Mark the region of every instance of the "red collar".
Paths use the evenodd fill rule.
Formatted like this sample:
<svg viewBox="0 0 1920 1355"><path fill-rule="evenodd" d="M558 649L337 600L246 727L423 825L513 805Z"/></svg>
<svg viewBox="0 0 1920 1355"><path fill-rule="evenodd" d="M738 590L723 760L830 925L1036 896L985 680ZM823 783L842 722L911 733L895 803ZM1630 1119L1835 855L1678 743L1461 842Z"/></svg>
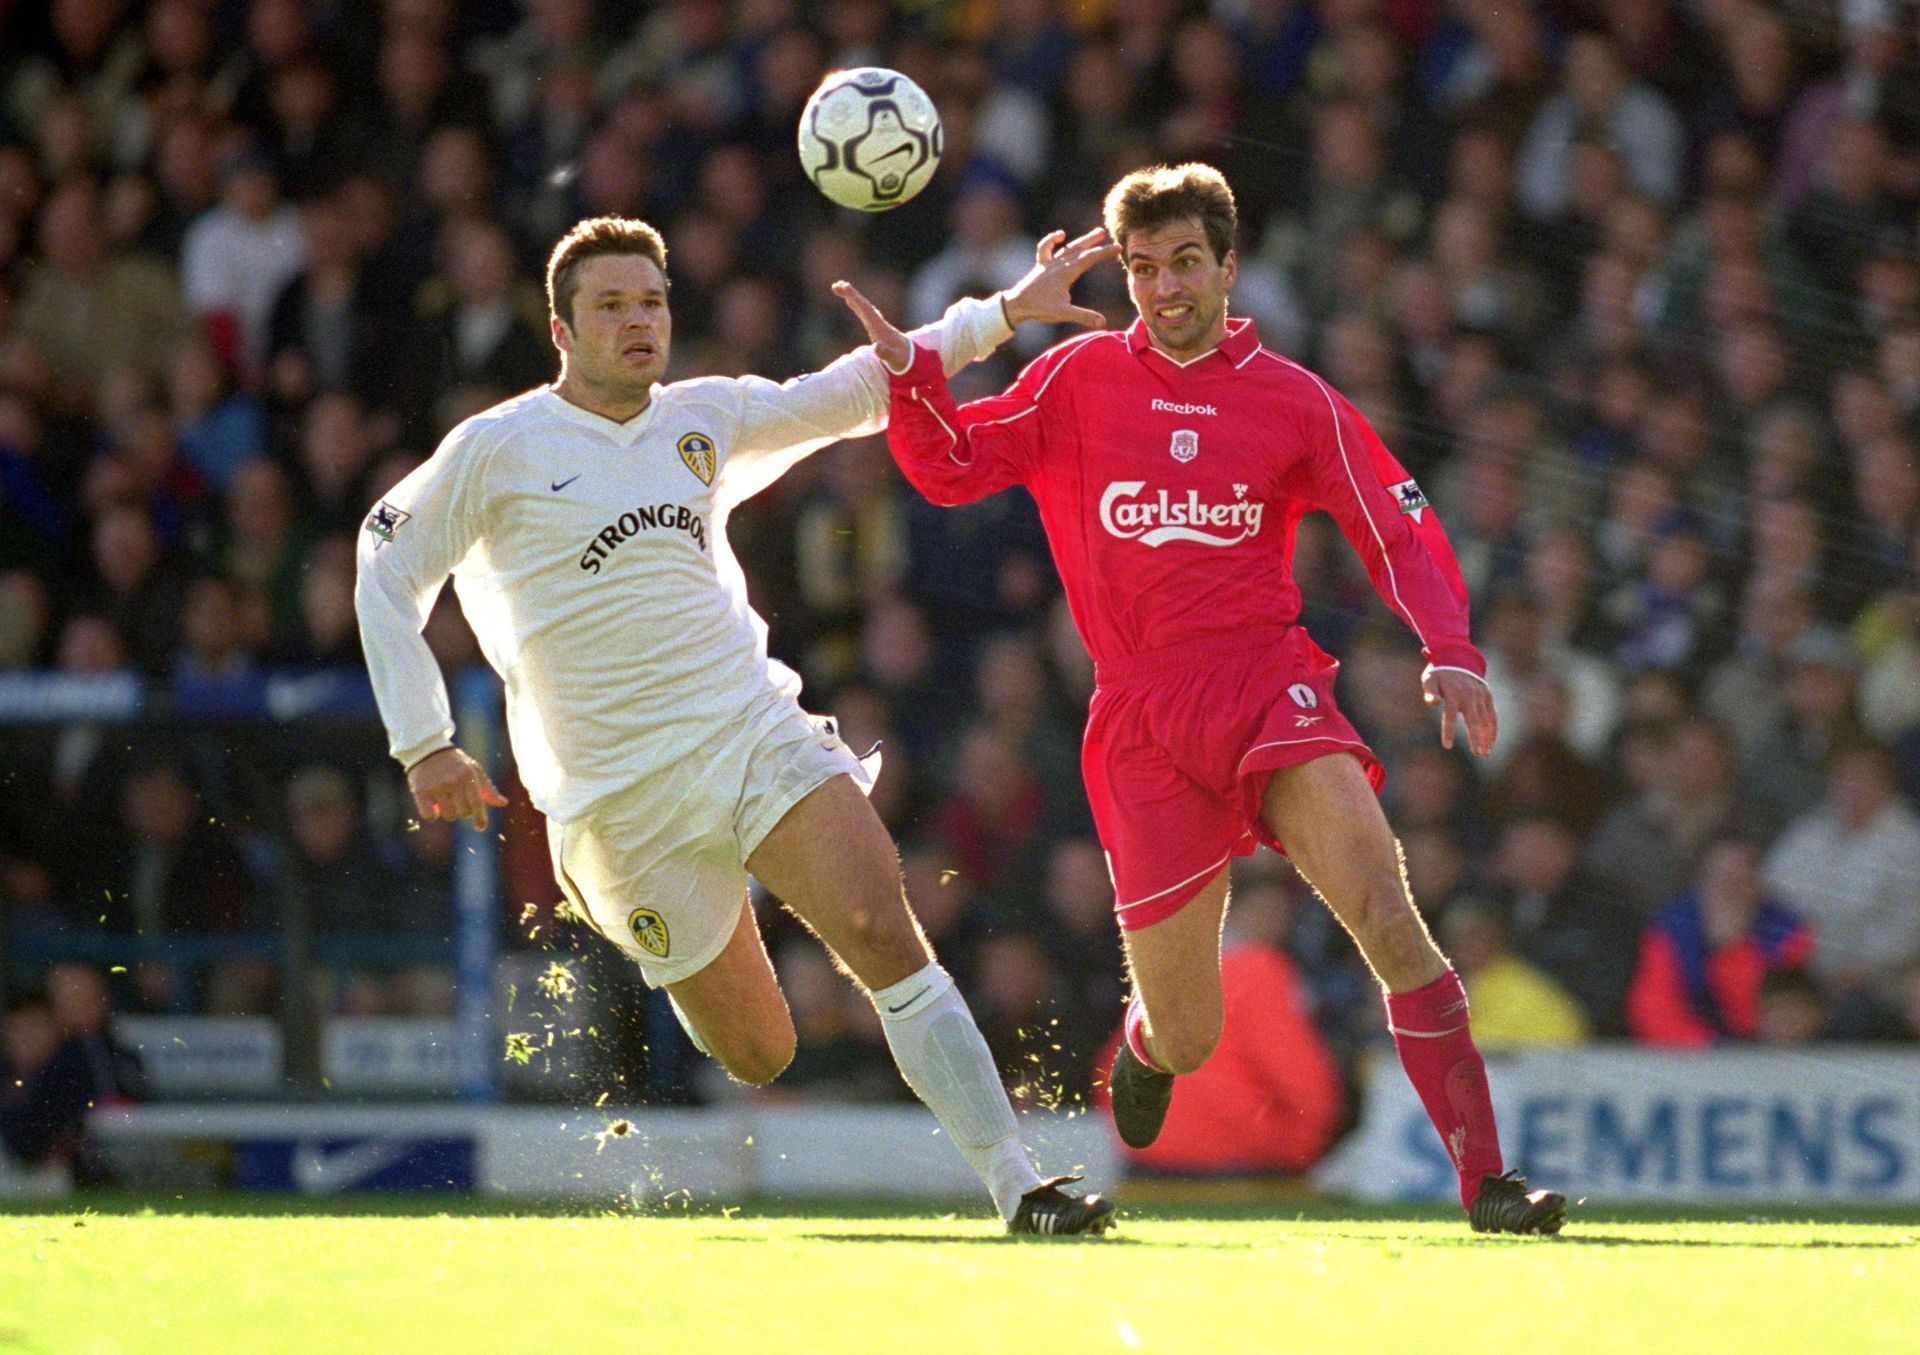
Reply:
<svg viewBox="0 0 1920 1355"><path fill-rule="evenodd" d="M1200 357L1181 363L1160 352L1161 357L1179 367L1192 366L1217 352L1237 368L1260 347L1260 341L1250 319L1246 317L1230 317L1227 322L1225 337L1216 347ZM1150 350L1159 353L1159 349L1154 349L1143 320L1138 318L1124 331L1130 351L1137 354Z"/></svg>

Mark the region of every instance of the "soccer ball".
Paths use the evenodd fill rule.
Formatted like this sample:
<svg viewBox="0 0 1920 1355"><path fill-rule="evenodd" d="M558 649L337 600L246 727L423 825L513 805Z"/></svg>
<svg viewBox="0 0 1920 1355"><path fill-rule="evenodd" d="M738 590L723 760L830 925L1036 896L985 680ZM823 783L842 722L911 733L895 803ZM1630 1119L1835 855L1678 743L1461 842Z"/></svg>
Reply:
<svg viewBox="0 0 1920 1355"><path fill-rule="evenodd" d="M825 196L842 206L872 212L888 210L910 200L929 183L944 150L944 137L939 115L929 96L908 77L889 69L866 67L833 72L812 95L802 112L798 132L799 159L807 175Z"/></svg>

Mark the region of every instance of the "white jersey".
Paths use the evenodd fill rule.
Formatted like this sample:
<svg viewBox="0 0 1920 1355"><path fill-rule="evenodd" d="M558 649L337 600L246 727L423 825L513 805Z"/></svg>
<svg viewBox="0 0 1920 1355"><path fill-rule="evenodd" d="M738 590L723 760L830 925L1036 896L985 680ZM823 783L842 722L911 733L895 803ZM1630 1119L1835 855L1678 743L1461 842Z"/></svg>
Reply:
<svg viewBox="0 0 1920 1355"><path fill-rule="evenodd" d="M541 387L464 421L371 511L359 544L356 601L368 667L394 757L407 766L452 741L453 723L444 682L420 631L448 574L482 650L505 684L509 732L521 779L536 806L561 823L577 818L597 801L659 772L770 695L798 695L799 676L767 656L767 627L748 605L744 577L725 539L727 513L810 453L833 441L883 429L888 405L887 372L870 346L783 385L761 378L703 378L654 387L646 409L623 424L590 412ZM962 300L914 338L940 351L949 373L990 353L1011 334L998 300Z"/></svg>

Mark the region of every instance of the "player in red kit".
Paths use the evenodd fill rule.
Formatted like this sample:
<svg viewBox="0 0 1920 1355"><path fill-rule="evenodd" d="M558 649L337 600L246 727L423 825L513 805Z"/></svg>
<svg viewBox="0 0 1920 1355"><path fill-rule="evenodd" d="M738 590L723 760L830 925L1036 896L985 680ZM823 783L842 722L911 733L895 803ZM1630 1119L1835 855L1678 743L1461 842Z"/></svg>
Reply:
<svg viewBox="0 0 1920 1355"><path fill-rule="evenodd" d="M1021 484L1035 497L1073 615L1097 668L1082 757L1087 792L1110 864L1134 992L1109 1082L1117 1130L1135 1148L1157 1137L1178 1076L1204 1064L1223 1031L1220 949L1230 860L1263 842L1286 852L1352 935L1381 984L1399 1056L1454 1163L1471 1225L1482 1232L1552 1233L1564 1223L1565 1199L1504 1171L1483 1063L1470 1038L1465 991L1412 905L1394 838L1375 797L1383 770L1334 702L1335 664L1297 623L1301 599L1289 569L1295 526L1306 511L1327 510L1359 554L1381 596L1422 642L1424 699L1439 708L1441 742L1451 748L1458 721L1476 754L1492 749L1497 724L1480 654L1469 639L1467 594L1449 545L1419 489L1356 410L1308 369L1262 347L1250 323L1226 312L1236 268L1233 194L1215 169L1192 165L1138 171L1109 192L1104 218L1139 318L1127 330L1081 334L1040 355L1005 394L957 407L935 354L918 350L849 285L837 287L894 371L888 442L905 475L934 502L952 506ZM1072 252L1101 248L1097 232L1064 247Z"/></svg>

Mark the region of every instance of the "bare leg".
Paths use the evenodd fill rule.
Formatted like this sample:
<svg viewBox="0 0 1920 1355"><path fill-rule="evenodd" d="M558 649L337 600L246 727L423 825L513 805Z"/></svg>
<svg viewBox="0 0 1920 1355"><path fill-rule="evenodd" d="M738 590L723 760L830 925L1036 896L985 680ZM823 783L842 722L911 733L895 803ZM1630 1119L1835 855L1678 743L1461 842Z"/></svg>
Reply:
<svg viewBox="0 0 1920 1355"><path fill-rule="evenodd" d="M1003 1219L1015 1222L1024 1198L1043 1187L1019 1140L1017 1124L986 1043L951 978L937 964L905 901L896 850L873 809L848 776L838 776L823 784L794 806L748 859L748 867L810 926L873 1000L891 1050L906 1082L935 1114L952 1142L986 1184Z"/></svg>
<svg viewBox="0 0 1920 1355"><path fill-rule="evenodd" d="M792 1061L797 1039L789 1009L779 987L751 908L744 899L735 930L721 953L698 973L666 987L700 1042L734 1078L760 1086L772 1081Z"/></svg>
<svg viewBox="0 0 1920 1355"><path fill-rule="evenodd" d="M1431 938L1410 897L1398 848L1357 759L1340 753L1276 772L1263 799L1263 818L1309 881L1354 938L1384 989L1388 1026L1403 1066L1457 1171L1462 1206L1472 1207L1488 1178L1501 1174L1502 1159L1484 1063L1470 1038L1467 993Z"/></svg>
<svg viewBox="0 0 1920 1355"><path fill-rule="evenodd" d="M1274 772L1263 799L1262 817L1301 872L1355 940L1369 966L1388 992L1416 990L1440 978L1449 968L1410 899L1397 844L1357 759L1338 753Z"/></svg>
<svg viewBox="0 0 1920 1355"><path fill-rule="evenodd" d="M932 954L906 904L895 847L869 802L848 777L837 776L822 785L789 810L748 859L747 869L785 902L825 943L838 962L869 991L887 988L930 964Z"/></svg>
<svg viewBox="0 0 1920 1355"><path fill-rule="evenodd" d="M1154 1064L1163 1071L1180 1074L1199 1069L1217 1046L1223 1027L1223 998L1220 974L1222 928L1228 899L1228 871L1223 868L1195 898L1173 915L1149 926L1122 932L1136 997L1144 1009L1145 1042Z"/></svg>

